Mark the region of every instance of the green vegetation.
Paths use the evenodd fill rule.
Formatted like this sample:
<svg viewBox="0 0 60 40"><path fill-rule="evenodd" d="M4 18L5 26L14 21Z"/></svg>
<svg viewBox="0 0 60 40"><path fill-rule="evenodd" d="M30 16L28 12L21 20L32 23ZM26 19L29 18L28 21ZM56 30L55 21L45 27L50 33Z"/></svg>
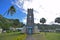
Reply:
<svg viewBox="0 0 60 40"><path fill-rule="evenodd" d="M60 40L60 33L52 32L46 32L46 35L45 32L41 32L39 33L33 34L33 37L37 40Z"/></svg>
<svg viewBox="0 0 60 40"><path fill-rule="evenodd" d="M4 33L0 34L0 40L25 40L26 36L26 34L20 34L20 32L13 32L11 33Z"/></svg>
<svg viewBox="0 0 60 40"><path fill-rule="evenodd" d="M45 18L41 18L40 20L40 24L41 22L42 24L46 23L46 19Z"/></svg>
<svg viewBox="0 0 60 40"><path fill-rule="evenodd" d="M17 19L10 19L4 18L1 14L0 17L0 28L2 28L4 30L8 30L10 27L19 28L24 26L24 24Z"/></svg>
<svg viewBox="0 0 60 40"><path fill-rule="evenodd" d="M24 26L24 24L17 19L10 19L4 18L1 14L0 17L0 28L4 29L2 31L2 34L0 34L0 40L25 40L26 36L26 34L22 34L19 32L13 32L8 28L12 27L15 28L19 28ZM3 31L6 30L8 32L4 33Z"/></svg>
<svg viewBox="0 0 60 40"><path fill-rule="evenodd" d="M60 40L60 33L52 33L50 32L45 35L47 40Z"/></svg>
<svg viewBox="0 0 60 40"><path fill-rule="evenodd" d="M44 32L39 32L41 33L36 33L32 35L34 39L39 40L46 40Z"/></svg>

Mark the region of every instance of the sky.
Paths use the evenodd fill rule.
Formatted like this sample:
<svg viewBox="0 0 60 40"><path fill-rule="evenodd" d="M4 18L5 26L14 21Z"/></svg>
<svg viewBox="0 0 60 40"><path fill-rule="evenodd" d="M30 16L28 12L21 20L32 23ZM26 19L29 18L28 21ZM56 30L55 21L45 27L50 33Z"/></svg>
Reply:
<svg viewBox="0 0 60 40"><path fill-rule="evenodd" d="M10 7L11 6L13 5L11 1L12 0L0 0L0 14L2 14L5 18L12 19L19 19L22 23L23 21L23 20L26 16L26 14L21 10L23 9L18 8L15 4L14 7L16 8L16 12L13 16L9 15L11 14L7 15L7 11ZM4 16L4 14L5 14L5 15Z"/></svg>
<svg viewBox="0 0 60 40"><path fill-rule="evenodd" d="M34 22L37 23L41 23L39 22L41 18L45 18L47 20L46 23L46 24L50 24L54 23L54 21L56 17L60 17L60 0L4 0L6 1L2 0L1 0L0 5L1 3L0 8L0 13L2 14L12 5L14 5L16 7L17 11L13 16L8 15L7 17L6 15L3 17L10 18L17 18L24 23L26 23L26 20L27 16L26 18L27 14L27 9L29 8L33 8L34 10Z"/></svg>

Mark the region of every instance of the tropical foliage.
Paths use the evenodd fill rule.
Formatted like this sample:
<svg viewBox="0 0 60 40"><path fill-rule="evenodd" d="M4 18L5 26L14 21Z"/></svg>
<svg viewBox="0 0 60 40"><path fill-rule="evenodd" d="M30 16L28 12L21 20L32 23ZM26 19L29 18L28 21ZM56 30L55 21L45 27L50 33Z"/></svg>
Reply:
<svg viewBox="0 0 60 40"><path fill-rule="evenodd" d="M15 27L15 28L23 26L22 27L25 25L17 19L10 19L4 18L1 14L0 16L0 27L4 29L5 31L5 29L9 29L11 27Z"/></svg>
<svg viewBox="0 0 60 40"><path fill-rule="evenodd" d="M16 14L16 9L13 5L11 6L10 7L4 14L4 15L7 14L7 15L10 14L12 16L15 12Z"/></svg>
<svg viewBox="0 0 60 40"><path fill-rule="evenodd" d="M60 17L57 17L55 20L56 23L60 23Z"/></svg>
<svg viewBox="0 0 60 40"><path fill-rule="evenodd" d="M42 18L41 17L40 22L44 24L46 21L46 19L45 18Z"/></svg>

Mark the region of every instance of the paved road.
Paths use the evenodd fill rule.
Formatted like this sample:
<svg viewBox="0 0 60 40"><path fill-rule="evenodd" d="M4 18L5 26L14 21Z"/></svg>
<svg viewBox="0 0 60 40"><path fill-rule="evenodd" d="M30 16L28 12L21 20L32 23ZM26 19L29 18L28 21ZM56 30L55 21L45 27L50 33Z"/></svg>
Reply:
<svg viewBox="0 0 60 40"><path fill-rule="evenodd" d="M34 34L32 35L28 35L26 39L27 40L46 40L45 35L43 34Z"/></svg>
<svg viewBox="0 0 60 40"><path fill-rule="evenodd" d="M27 40L35 40L32 35L28 35L26 39Z"/></svg>

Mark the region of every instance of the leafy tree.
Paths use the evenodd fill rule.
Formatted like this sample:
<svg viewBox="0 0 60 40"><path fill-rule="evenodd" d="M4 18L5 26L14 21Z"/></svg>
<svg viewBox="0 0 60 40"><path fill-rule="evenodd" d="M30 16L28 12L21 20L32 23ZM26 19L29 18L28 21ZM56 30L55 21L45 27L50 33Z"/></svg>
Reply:
<svg viewBox="0 0 60 40"><path fill-rule="evenodd" d="M16 28L20 23L18 19L14 19L16 20L13 20L13 26Z"/></svg>
<svg viewBox="0 0 60 40"><path fill-rule="evenodd" d="M4 24L5 20L1 14L0 16L0 26L2 27Z"/></svg>
<svg viewBox="0 0 60 40"><path fill-rule="evenodd" d="M58 17L55 19L55 23L60 23L60 17Z"/></svg>
<svg viewBox="0 0 60 40"><path fill-rule="evenodd" d="M21 27L25 26L26 25L21 22L20 23L18 19L16 19L12 21L14 22L12 23L14 28Z"/></svg>
<svg viewBox="0 0 60 40"><path fill-rule="evenodd" d="M22 27L26 25L21 22L20 25L20 27Z"/></svg>
<svg viewBox="0 0 60 40"><path fill-rule="evenodd" d="M41 18L40 21L43 25L46 21L46 19L45 18Z"/></svg>
<svg viewBox="0 0 60 40"><path fill-rule="evenodd" d="M42 24L43 24L47 21L46 20L45 18L41 18L40 21ZM44 32L45 27L44 29L44 25L43 25L42 29Z"/></svg>
<svg viewBox="0 0 60 40"><path fill-rule="evenodd" d="M2 33L4 30L8 30L10 26L10 24L6 18L4 18L1 14L0 17L0 26L3 30Z"/></svg>

